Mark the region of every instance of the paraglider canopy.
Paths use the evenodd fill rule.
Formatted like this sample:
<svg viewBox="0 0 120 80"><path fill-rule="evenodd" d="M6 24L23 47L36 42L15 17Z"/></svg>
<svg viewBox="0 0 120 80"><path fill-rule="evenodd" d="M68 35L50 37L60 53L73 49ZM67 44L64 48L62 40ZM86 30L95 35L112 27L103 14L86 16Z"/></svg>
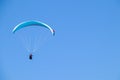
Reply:
<svg viewBox="0 0 120 80"><path fill-rule="evenodd" d="M55 35L55 32L51 27L44 23L39 21L33 20L29 20L31 21L26 21L19 24L14 28L12 32L14 33L19 30L25 27L34 26L39 26L44 27L50 30L53 36Z"/></svg>
<svg viewBox="0 0 120 80"><path fill-rule="evenodd" d="M49 37L51 37L51 33L53 37L55 35L55 31L48 25L42 22L34 20L28 20L30 21L25 21L20 23L13 28L12 33L16 35L16 37L20 37L19 38L22 42L22 43L28 52L33 53L34 53L40 49L41 46L42 48L43 43L47 40L48 40ZM29 28L26 28L27 27ZM16 33L18 34L15 34Z"/></svg>

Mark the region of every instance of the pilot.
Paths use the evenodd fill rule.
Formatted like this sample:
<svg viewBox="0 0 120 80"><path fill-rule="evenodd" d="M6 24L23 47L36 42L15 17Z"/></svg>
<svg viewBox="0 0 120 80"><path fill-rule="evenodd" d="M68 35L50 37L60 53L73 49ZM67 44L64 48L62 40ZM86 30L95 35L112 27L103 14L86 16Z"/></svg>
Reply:
<svg viewBox="0 0 120 80"><path fill-rule="evenodd" d="M32 60L32 56L34 55L30 54L29 57L30 60Z"/></svg>

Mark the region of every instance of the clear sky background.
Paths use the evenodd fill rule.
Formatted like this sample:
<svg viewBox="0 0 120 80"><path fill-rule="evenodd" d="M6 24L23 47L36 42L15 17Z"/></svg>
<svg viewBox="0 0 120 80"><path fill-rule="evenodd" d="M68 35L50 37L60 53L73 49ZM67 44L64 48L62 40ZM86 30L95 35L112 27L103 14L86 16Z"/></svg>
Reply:
<svg viewBox="0 0 120 80"><path fill-rule="evenodd" d="M1 0L0 5L0 37L1 35L0 42L0 74L1 80L120 80L120 0ZM28 58L29 53L26 51L19 41L14 36L12 33L12 29L19 23L23 21L30 20L34 20L33 19L42 21L53 27L56 31L56 36L51 39L48 43L46 43L38 53L34 54L34 58L31 62Z"/></svg>

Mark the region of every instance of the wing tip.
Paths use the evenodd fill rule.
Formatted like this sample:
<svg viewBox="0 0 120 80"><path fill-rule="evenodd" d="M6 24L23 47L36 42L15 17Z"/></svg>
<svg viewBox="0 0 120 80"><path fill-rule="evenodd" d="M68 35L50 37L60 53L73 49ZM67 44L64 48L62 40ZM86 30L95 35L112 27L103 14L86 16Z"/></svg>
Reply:
<svg viewBox="0 0 120 80"><path fill-rule="evenodd" d="M55 31L56 30L52 29L53 33L53 36L55 36Z"/></svg>

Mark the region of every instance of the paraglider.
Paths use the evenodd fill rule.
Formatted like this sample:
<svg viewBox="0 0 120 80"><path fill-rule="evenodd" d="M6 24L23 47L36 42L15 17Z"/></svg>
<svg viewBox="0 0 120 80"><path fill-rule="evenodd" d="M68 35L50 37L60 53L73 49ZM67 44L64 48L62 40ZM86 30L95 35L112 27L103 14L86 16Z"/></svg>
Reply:
<svg viewBox="0 0 120 80"><path fill-rule="evenodd" d="M53 37L55 35L55 30L52 29L50 26L47 25L47 24L43 23L44 22L36 21L36 20L25 21L25 22L23 22L14 27L14 29L12 31L13 34L15 34L18 31L22 29L27 27L31 27L31 26L39 26L39 27L42 27L43 29L48 29L51 33ZM29 59L32 60L33 55L31 54L37 50L36 47L33 46L38 45L38 43L37 43L39 41L39 43L42 43L42 41L40 42L40 40L42 40L42 37L40 37L41 39L38 38L37 41L32 43L32 45L31 45L32 40L33 40L34 36L31 37L31 39L32 39L31 41L29 41L29 38L27 43L30 43L29 46L30 46L30 48L27 48L28 52L30 52ZM39 37L41 33L42 34L41 32L40 34L39 33L37 37ZM33 47L36 49L32 49ZM22 36L24 36L24 34ZM42 31L42 30L41 31ZM30 34L29 34L30 35ZM27 37L27 36L26 37ZM34 40L35 41L35 40ZM31 50L30 50L31 49Z"/></svg>
<svg viewBox="0 0 120 80"><path fill-rule="evenodd" d="M35 26L39 26L44 27L50 30L53 36L55 35L55 32L51 27L44 23L39 21L31 20L33 21L26 21L19 24L14 28L12 32L14 33L20 29L25 28L23 27Z"/></svg>

